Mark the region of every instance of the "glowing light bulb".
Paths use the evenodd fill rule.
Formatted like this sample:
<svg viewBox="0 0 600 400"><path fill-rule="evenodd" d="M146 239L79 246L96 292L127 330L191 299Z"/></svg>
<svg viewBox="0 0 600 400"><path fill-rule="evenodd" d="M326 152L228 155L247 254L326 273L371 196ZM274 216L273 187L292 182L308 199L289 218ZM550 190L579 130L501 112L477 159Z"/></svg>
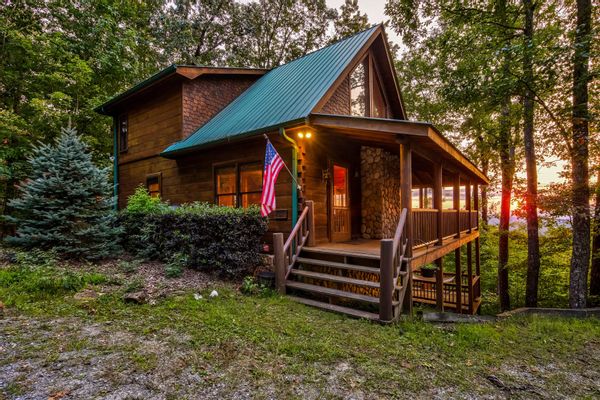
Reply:
<svg viewBox="0 0 600 400"><path fill-rule="evenodd" d="M312 137L312 133L311 132L307 132L305 136L307 137L305 138L311 138Z"/></svg>
<svg viewBox="0 0 600 400"><path fill-rule="evenodd" d="M304 133L303 132L299 132L298 135L298 137L302 139L303 137L304 139Z"/></svg>

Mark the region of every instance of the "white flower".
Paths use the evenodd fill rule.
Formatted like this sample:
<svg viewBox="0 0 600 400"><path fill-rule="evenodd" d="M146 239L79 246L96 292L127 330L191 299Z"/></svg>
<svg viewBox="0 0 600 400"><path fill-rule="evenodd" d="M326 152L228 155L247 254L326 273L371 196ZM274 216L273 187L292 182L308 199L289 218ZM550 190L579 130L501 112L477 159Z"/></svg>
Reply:
<svg viewBox="0 0 600 400"><path fill-rule="evenodd" d="M213 290L210 294L209 296L212 297L216 297L218 296L218 292L215 290Z"/></svg>
<svg viewBox="0 0 600 400"><path fill-rule="evenodd" d="M195 300L201 300L203 298L202 295L198 294L199 293L194 293L194 295L193 295Z"/></svg>

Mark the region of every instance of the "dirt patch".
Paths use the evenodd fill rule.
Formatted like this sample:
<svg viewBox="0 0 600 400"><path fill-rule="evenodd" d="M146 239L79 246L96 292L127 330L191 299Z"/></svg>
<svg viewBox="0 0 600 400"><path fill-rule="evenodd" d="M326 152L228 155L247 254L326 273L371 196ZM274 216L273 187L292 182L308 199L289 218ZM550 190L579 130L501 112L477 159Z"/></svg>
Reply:
<svg viewBox="0 0 600 400"><path fill-rule="evenodd" d="M46 399L51 397L67 399L165 399L168 393L179 397L197 398L194 393L201 391L205 392L212 386L207 376L208 366L201 371L188 367L189 350L180 350L170 345L170 336L159 335L143 336L135 335L116 329L109 324L82 325L82 321L75 319L63 319L47 321L18 317L11 317L0 321L0 345L2 357L0 363L0 392L9 398L30 399Z"/></svg>
<svg viewBox="0 0 600 400"><path fill-rule="evenodd" d="M198 292L217 287L229 286L234 289L238 283L224 281L216 275L189 268L183 270L181 275L177 277L166 277L165 272L165 264L153 261L138 263L132 260L119 260L117 261L108 261L96 264L88 264L76 263L70 264L64 267L75 271L100 273L108 277L108 283L97 287L96 291L103 293L112 293L116 291L143 292L144 296L143 302L152 302L157 299L173 295L188 293L192 291ZM94 295L85 291L90 289L85 289L83 294L79 293L75 296L93 297Z"/></svg>
<svg viewBox="0 0 600 400"><path fill-rule="evenodd" d="M132 334L111 323L93 323L75 318L45 320L19 316L10 316L0 321L0 398L25 400L34 399L168 399L172 398L209 399L235 398L239 399L280 398L278 389L269 376L261 378L252 375L261 367L257 364L240 362L244 349L224 342L222 350L208 349L196 344L191 344L174 331L167 329L148 335ZM289 382L298 384L296 395L302 398L322 398L323 390L338 399L350 389L336 381L352 370L347 364L341 364L331 371L330 380L332 387L325 389L320 385L305 381L300 375ZM231 362L215 366L214 354L220 360L229 357ZM364 398L359 391L353 398Z"/></svg>

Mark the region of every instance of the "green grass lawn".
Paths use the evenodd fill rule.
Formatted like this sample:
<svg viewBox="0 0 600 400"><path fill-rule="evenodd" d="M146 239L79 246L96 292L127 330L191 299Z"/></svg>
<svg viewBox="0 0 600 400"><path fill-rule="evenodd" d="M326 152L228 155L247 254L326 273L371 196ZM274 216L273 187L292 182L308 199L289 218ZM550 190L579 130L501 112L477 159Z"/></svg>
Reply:
<svg viewBox="0 0 600 400"><path fill-rule="evenodd" d="M142 305L124 303L118 291L85 301L74 300L73 293L84 286L93 287L111 280L98 274L51 277L37 269L0 268L0 300L6 304L5 318L0 325L0 346L4 346L5 358L0 352L0 397L15 398L22 394L42 392L47 397L54 391L67 390L74 396L84 390L71 380L47 376L32 378L29 372L15 375L14 371L26 364L48 371L58 368L68 376L67 365L101 369L104 385L97 393L111 393L127 383L126 377L136 376L150 394L176 398L433 398L496 397L527 398L599 398L600 391L600 321L539 317L517 318L486 324L433 325L415 320L384 326L316 310L275 295L244 296L230 285L217 288L220 296L208 299L208 290L202 291L203 299L197 301L191 292ZM44 392L35 379L47 379L51 388ZM90 372L90 386L98 379Z"/></svg>

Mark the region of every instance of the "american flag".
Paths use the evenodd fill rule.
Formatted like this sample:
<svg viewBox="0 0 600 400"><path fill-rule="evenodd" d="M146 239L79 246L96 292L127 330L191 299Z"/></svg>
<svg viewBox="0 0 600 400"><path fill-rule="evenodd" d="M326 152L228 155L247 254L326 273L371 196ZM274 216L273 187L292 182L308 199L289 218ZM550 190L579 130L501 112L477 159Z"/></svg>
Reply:
<svg viewBox="0 0 600 400"><path fill-rule="evenodd" d="M275 189L275 185L278 175L284 164L282 159L273 146L270 141L267 140L263 179L263 185L261 201L261 214L263 217L268 215L276 208Z"/></svg>

